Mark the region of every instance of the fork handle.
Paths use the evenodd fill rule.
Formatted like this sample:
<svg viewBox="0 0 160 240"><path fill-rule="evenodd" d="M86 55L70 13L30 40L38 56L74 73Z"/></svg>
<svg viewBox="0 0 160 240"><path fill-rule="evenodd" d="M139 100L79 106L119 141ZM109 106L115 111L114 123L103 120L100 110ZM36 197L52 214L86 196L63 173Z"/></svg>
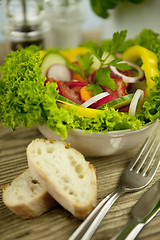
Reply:
<svg viewBox="0 0 160 240"><path fill-rule="evenodd" d="M133 219L127 223L122 229L119 233L112 238L110 239L113 240L134 240L140 231L141 231L145 224L139 222L134 219Z"/></svg>
<svg viewBox="0 0 160 240"><path fill-rule="evenodd" d="M117 190L109 195L103 199L91 213L82 223L71 236L68 240L89 240L92 236L96 230L106 214L109 210L113 204L125 191L123 188L118 188Z"/></svg>

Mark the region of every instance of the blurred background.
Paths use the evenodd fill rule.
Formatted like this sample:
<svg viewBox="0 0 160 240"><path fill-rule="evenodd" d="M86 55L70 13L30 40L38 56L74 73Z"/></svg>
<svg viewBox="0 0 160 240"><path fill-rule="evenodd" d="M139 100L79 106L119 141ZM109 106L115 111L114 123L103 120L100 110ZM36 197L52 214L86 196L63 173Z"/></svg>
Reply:
<svg viewBox="0 0 160 240"><path fill-rule="evenodd" d="M36 43L43 43L44 47L66 48L70 47L74 47L86 40L95 40L99 41L107 38L111 38L114 32L124 29L128 29L128 38L131 38L140 33L141 29L148 28L160 33L160 18L159 14L160 4L160 0L119 0L116 6L112 5L115 0L100 0L95 2L103 5L107 2L110 2L113 9L108 11L109 16L98 16L99 6L95 4L94 9L90 5L95 1L86 0L17 0L0 0L0 43L12 43L11 48L18 48L20 43L24 41L32 41ZM28 22L25 26L20 23Z"/></svg>
<svg viewBox="0 0 160 240"><path fill-rule="evenodd" d="M64 16L64 20L68 21L67 25L66 27L63 21L59 26L55 26L61 28L62 28L62 24L66 31L66 35L68 30L68 35L71 34L77 34L80 39L85 31L87 38L89 34L91 38L97 38L98 35L101 34L101 25L103 21L103 19L99 17L93 12L91 8L90 1L88 0L72 1L72 0L68 2L70 2L70 6L66 7L66 10L64 6L64 9L68 12L66 18L62 12L62 20ZM0 42L2 42L8 40L8 39L4 32L4 26L8 20L6 10L6 3L10 1L4 0L0 0ZM45 5L50 6L45 8L46 14L47 14L51 15L49 16L45 16L43 17L49 21L51 25L50 27L52 28L52 24L54 25L54 21L55 21L57 25L57 19L61 17L59 16L53 16L59 13L55 13L56 9L60 8L60 4L57 3L64 2L66 1L64 1L58 0L60 1L52 0L50 1L53 4L48 3ZM14 12L16 8L16 4L20 5L21 0L20 1L16 0L13 0L8 4L12 5L12 11ZM51 45L55 45L53 44L51 39L52 35L51 30L49 31L50 39L48 39L47 44ZM68 28L77 28L78 33L76 30L71 32L72 31ZM71 21L71 26L67 26L69 25L69 21L68 17L70 17ZM77 37L73 36L71 37L75 39L75 45L76 43L76 38ZM33 1L27 0L25 1L30 3ZM20 13L20 8L16 10ZM41 2L41 0L40 0L36 2ZM68 11L67 8L71 8ZM58 43L54 44L58 46ZM77 41L78 44L79 38ZM75 14L73 17L73 13ZM7 27L6 25L5 28Z"/></svg>

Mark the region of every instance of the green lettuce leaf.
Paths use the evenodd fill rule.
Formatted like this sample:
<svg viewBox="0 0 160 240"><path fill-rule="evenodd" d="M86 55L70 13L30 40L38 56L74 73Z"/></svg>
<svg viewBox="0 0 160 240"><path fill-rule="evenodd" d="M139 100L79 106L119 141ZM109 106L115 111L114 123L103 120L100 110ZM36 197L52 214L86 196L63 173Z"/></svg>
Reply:
<svg viewBox="0 0 160 240"><path fill-rule="evenodd" d="M6 62L2 65L0 69L2 76L0 80L0 119L4 126L10 126L13 131L18 125L24 126L28 128L34 125L38 122L45 123L45 114L43 110L42 103L44 91L44 79L41 78L41 67L40 69L41 62L39 54L35 55L33 53L37 52L38 48L33 46L26 49L21 49L15 52L12 51L5 59Z"/></svg>
<svg viewBox="0 0 160 240"><path fill-rule="evenodd" d="M154 87L151 89L150 90L150 94L148 98L146 100L144 104L145 112L144 110L145 118L151 121L155 120L156 119L160 119L160 76L156 75L158 76L153 77L152 79L155 83ZM142 112L141 115L143 114Z"/></svg>

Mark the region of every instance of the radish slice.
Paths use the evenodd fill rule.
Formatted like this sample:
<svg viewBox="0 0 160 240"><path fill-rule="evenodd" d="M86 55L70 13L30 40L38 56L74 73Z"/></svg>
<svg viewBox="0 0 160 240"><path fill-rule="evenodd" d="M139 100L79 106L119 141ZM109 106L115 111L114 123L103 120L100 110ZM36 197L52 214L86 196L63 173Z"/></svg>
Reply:
<svg viewBox="0 0 160 240"><path fill-rule="evenodd" d="M119 72L116 67L112 66L110 66L111 71L115 74L119 76L123 79L124 82L130 83L134 83L140 81L140 78L141 80L144 76L144 73L142 69L137 65L131 62L126 61L122 61L119 63L128 63L128 65L132 67L138 71L138 75L133 77L127 76Z"/></svg>
<svg viewBox="0 0 160 240"><path fill-rule="evenodd" d="M47 78L52 78L56 80L61 80L65 82L67 82L71 80L71 73L69 69L67 68L65 64L63 64L57 63L59 64L54 64L49 67L47 71L47 75L46 73Z"/></svg>
<svg viewBox="0 0 160 240"><path fill-rule="evenodd" d="M138 89L135 93L131 102L130 105L128 114L133 117L137 114L135 113L139 113L137 112L142 108L144 100L144 91L140 89Z"/></svg>
<svg viewBox="0 0 160 240"><path fill-rule="evenodd" d="M111 95L107 92L102 92L104 93L101 93L97 95L96 95L83 103L81 106L84 107L88 108L86 107L88 107L99 100L105 97Z"/></svg>

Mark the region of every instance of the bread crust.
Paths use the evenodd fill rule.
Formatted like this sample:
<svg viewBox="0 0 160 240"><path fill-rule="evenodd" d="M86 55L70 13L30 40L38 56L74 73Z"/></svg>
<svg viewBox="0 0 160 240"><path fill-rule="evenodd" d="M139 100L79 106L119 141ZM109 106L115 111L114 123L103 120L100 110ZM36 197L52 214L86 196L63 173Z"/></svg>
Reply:
<svg viewBox="0 0 160 240"><path fill-rule="evenodd" d="M38 217L46 212L50 210L56 205L56 202L47 192L42 195L41 194L41 199L36 199L34 203L33 202L29 204L30 205L23 203L24 204L13 205L15 206L7 204L4 197L2 199L6 206L14 213L21 218L26 219L31 219L37 217ZM33 208L36 207L36 209ZM31 206L32 204L32 208Z"/></svg>
<svg viewBox="0 0 160 240"><path fill-rule="evenodd" d="M9 184L2 186L3 193L2 195L2 199L5 205L14 213L18 216L24 219L29 219L37 217L50 210L56 205L56 203L55 199L52 198L46 190L43 190L43 191L32 199L27 199L27 196L25 196L25 199L18 203L11 203L8 195L6 191L7 189L11 187L13 181L18 180L18 178L24 174L28 169L23 172L23 173L19 175Z"/></svg>

